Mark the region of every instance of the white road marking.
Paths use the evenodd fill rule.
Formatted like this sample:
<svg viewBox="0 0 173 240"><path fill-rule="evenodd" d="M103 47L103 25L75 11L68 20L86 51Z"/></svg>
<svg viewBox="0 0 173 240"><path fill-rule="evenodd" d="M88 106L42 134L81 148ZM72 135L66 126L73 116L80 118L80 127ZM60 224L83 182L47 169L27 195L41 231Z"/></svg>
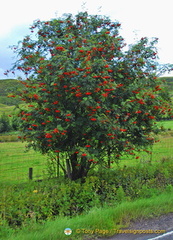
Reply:
<svg viewBox="0 0 173 240"><path fill-rule="evenodd" d="M173 234L173 231L166 233L157 237L148 239L149 240L154 240L161 239L163 237L168 236L172 234Z"/></svg>

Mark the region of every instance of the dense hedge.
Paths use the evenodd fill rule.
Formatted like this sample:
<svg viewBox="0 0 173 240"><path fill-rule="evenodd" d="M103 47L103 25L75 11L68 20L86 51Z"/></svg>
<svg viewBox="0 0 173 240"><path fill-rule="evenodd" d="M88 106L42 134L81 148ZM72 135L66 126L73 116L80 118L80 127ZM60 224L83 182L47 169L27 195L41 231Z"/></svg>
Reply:
<svg viewBox="0 0 173 240"><path fill-rule="evenodd" d="M89 210L95 206L101 206L108 205L115 206L125 200L133 200L138 198L149 197L160 194L163 190L172 191L173 189L173 164L170 159L168 161L152 164L138 165L134 167L119 167L115 170L105 169L104 171L96 173L92 173L86 178L84 183L77 181L69 182L71 181L56 179L44 180L41 182L32 182L18 185L6 186L1 190L2 196L0 203L0 220L4 223L14 228L27 225L30 222L41 222L50 219L52 219L57 216L67 216L69 217L81 214Z"/></svg>

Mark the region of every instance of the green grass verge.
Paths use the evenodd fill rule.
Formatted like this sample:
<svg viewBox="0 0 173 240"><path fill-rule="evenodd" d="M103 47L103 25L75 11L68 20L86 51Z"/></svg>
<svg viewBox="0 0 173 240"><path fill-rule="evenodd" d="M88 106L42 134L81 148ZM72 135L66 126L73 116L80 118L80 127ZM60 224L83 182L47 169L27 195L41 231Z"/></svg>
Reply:
<svg viewBox="0 0 173 240"><path fill-rule="evenodd" d="M140 199L133 202L124 202L118 205L113 207L95 208L91 209L88 214L83 215L72 218L71 219L58 217L55 221L49 221L42 225L31 223L30 227L24 228L17 233L9 233L3 239L6 240L19 240L23 239L28 240L58 240L73 239L77 240L88 239L94 239L94 237L99 236L103 237L107 236L111 236L115 234L117 229L125 228L129 226L130 221L139 219L140 218L150 218L171 212L173 212L173 192L166 193L166 192L159 196L146 199ZM72 233L69 239L64 233L65 228L72 228ZM7 228L5 233L7 234Z"/></svg>

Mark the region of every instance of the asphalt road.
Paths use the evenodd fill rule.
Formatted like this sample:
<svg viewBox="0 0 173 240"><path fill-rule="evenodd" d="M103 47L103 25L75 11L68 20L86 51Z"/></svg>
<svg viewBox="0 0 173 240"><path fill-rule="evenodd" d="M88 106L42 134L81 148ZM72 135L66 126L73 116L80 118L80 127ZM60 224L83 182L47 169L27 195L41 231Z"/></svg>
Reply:
<svg viewBox="0 0 173 240"><path fill-rule="evenodd" d="M131 234L124 234L113 236L109 238L102 238L99 240L173 240L173 231L160 235L156 234L135 234L137 235Z"/></svg>
<svg viewBox="0 0 173 240"><path fill-rule="evenodd" d="M172 240L173 238L173 231L169 232L168 232L162 235L158 236L154 238L146 239L149 240Z"/></svg>
<svg viewBox="0 0 173 240"><path fill-rule="evenodd" d="M134 231L134 229L137 230L141 231L145 230L150 232L151 231L163 230L166 232L164 233L159 234L153 233L140 233L142 234L136 233L137 234L131 233L120 233L115 235L111 237L105 237L97 239L98 240L173 240L173 213L169 213L153 219L142 219L137 221L130 224L129 228L125 229L126 230L130 230Z"/></svg>
<svg viewBox="0 0 173 240"><path fill-rule="evenodd" d="M161 235L155 234L142 234L142 235L140 234L136 235L124 234L120 236L117 235L116 237L106 238L101 238L101 240L173 240L173 231L171 232L169 232Z"/></svg>

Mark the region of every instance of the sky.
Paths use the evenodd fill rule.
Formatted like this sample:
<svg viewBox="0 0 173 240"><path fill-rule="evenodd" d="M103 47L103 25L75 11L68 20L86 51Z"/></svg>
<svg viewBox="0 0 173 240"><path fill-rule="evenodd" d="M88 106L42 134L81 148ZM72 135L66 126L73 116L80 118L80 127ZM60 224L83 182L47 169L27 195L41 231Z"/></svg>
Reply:
<svg viewBox="0 0 173 240"><path fill-rule="evenodd" d="M10 77L14 77L13 75L5 76L4 73L7 69L10 69L15 61L15 55L9 46L16 45L18 41L22 40L26 35L30 33L29 27L32 25L33 21L39 19L45 21L62 16L62 14L67 13L77 14L78 12L87 10L89 14L99 14L109 16L113 22L115 19L121 23L121 28L120 33L127 44L134 43L136 39L140 39L142 37L150 37L148 38L157 37L159 40L157 46L159 58L159 63L166 64L168 63L173 64L173 26L172 28L173 20L172 7L173 5L172 0L144 0L146 1L138 0L72 0L74 1L66 0L50 0L46 1L40 0L30 0L26 2L22 0L6 0L1 3L0 24L0 79L6 79ZM173 76L173 71L169 74L164 74L167 76ZM20 77L20 74L16 75Z"/></svg>

